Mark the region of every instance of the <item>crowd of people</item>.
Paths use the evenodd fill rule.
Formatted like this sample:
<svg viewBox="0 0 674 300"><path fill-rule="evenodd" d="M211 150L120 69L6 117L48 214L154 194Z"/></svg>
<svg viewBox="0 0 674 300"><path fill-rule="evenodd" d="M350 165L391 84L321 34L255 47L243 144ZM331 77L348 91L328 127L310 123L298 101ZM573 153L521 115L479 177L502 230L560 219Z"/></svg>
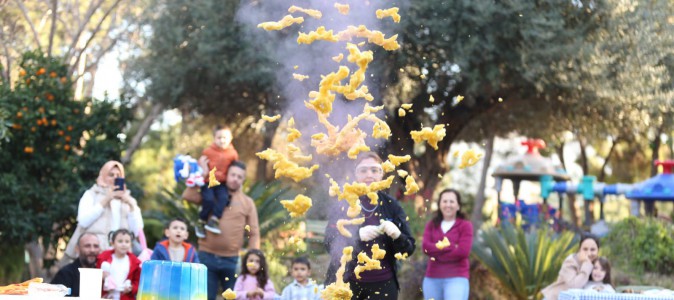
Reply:
<svg viewBox="0 0 674 300"><path fill-rule="evenodd" d="M66 249L66 257L75 260L58 271L52 282L72 287L71 296L79 296L79 268L101 268L104 275L103 296L113 299L134 299L138 288L142 261L149 259L203 264L207 267L208 285L208 299L213 300L222 290L233 289L240 299L319 299L323 286L310 279L312 263L305 257L297 257L291 262L290 271L294 281L278 294L269 276L265 254L260 250L260 237L257 211L253 200L241 191L247 170L231 143L233 133L227 128L217 128L214 133L215 142L204 151L199 163L204 171L203 177L208 179L209 171L216 168L214 179L225 183L215 187L191 187L201 198L202 206L195 232L198 238L198 250L186 241L189 236L189 224L178 217L167 223L164 232L165 239L157 243L150 255L137 255L144 246L143 225L140 209L120 178L124 178L124 166L119 162L111 161L104 164L94 185L84 193L79 203L76 230ZM347 264L342 281L350 284L355 299L397 299L399 288L397 253L413 254L417 243L410 231L407 215L395 197L379 191L377 204L371 204L367 195L360 198L364 223L358 226L348 226L353 238L347 238L338 231L336 222L346 217L345 201L335 202L328 224L325 233L325 247L332 258L327 269L325 286L335 282L343 247L354 246L354 253L364 252L371 257L372 245L376 244L387 253L380 261L381 269L365 271L359 276L353 276L357 261L353 260ZM423 255L427 256L428 263L423 282L424 299L469 299L469 256L473 239L473 226L463 213L460 193L452 188L438 193L437 204L438 210L425 228L422 243ZM368 152L359 154L353 174L357 182L368 184L383 180L382 159L376 153ZM575 259L564 266L588 272L591 255L578 255L586 260ZM560 275L561 286L580 285L580 280L574 281ZM245 237L248 237L248 250L240 260ZM553 299L561 287L551 288L548 298ZM449 246L441 248L435 245L445 238Z"/></svg>

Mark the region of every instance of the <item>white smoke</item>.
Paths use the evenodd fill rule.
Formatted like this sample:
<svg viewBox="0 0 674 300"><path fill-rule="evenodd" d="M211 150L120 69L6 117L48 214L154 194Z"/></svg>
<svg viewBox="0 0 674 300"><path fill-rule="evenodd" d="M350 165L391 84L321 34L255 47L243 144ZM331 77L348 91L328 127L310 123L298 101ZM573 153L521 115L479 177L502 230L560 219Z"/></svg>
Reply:
<svg viewBox="0 0 674 300"><path fill-rule="evenodd" d="M282 113L284 121L294 116L297 129L301 131L303 136L299 143L305 151L314 155L314 162L321 165L320 169L313 174L320 184L319 189L327 190L328 184L324 174L330 174L341 184L347 181L346 176L353 180L353 162L347 159L337 159L316 154L313 147L308 147L311 135L320 132L325 132L325 128L318 121L315 112L305 107L305 101L310 100L308 96L310 91L317 91L322 76L337 71L340 65L348 66L352 74L359 67L347 61L346 42L338 42L316 41L309 45L297 43L298 32L308 33L322 26L336 33L345 29L350 25L356 26L365 25L368 29L381 31L388 37L397 33L385 29L383 24L392 22L390 18L380 20L376 18L376 10L397 6L401 8L400 14L405 15L400 3L381 1L344 0L330 1L317 0L301 1L264 0L250 2L243 0L237 15L237 21L247 25L247 34L253 43L268 47L269 43L273 43L272 55L279 67L276 76L276 83L282 95L288 102ZM323 15L321 19L315 19L301 12L292 13L294 17L302 16L304 20L303 24L296 24L279 31L268 31L255 27L261 22L278 21L288 14L288 8L292 5L321 11ZM347 101L338 93L329 120L333 125L343 126L347 121L347 115L355 116L361 114L366 101L362 98L354 101ZM370 106L381 105L382 101L376 88L372 84L372 79L377 77L370 66L366 73L366 79L363 84L368 86L375 99ZM375 57L385 51L379 46L368 43L358 49L362 51L373 50ZM335 2L350 5L350 12L346 15L341 15L334 6ZM366 143L373 150L384 145L384 140L367 138ZM372 131L373 122L363 121L359 128L370 135ZM311 77L301 82L292 78L293 72ZM344 53L344 58L339 64L330 58ZM354 38L352 43L358 43L367 40L363 38ZM383 119L383 110L377 115ZM313 199L316 206L317 199Z"/></svg>

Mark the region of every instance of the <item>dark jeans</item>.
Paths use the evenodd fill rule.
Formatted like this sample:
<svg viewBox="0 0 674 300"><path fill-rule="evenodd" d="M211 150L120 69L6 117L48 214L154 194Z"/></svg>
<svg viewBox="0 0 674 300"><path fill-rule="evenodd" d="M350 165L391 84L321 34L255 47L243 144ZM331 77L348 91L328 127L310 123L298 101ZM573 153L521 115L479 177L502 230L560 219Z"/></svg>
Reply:
<svg viewBox="0 0 674 300"><path fill-rule="evenodd" d="M211 214L218 219L220 219L225 208L225 207L229 205L230 200L228 191L225 185L222 184L209 189L207 185L201 186L202 203L202 207L198 217L202 220L207 221Z"/></svg>
<svg viewBox="0 0 674 300"><path fill-rule="evenodd" d="M236 280L235 275L239 257L223 257L199 250L199 261L207 267L207 273L208 281L207 285L208 295L208 300L215 300L217 295L228 288L233 290ZM222 290L218 289L222 286Z"/></svg>
<svg viewBox="0 0 674 300"><path fill-rule="evenodd" d="M385 281L375 282L365 282L351 281L350 286L353 293L352 300L360 300L387 299L398 300L398 287L394 278Z"/></svg>

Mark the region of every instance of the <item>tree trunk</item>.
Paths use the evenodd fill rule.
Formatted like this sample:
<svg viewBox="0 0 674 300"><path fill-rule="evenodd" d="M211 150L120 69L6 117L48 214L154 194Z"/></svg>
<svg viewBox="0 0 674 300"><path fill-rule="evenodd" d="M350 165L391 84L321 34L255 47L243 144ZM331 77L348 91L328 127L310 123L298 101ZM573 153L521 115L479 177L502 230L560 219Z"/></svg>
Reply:
<svg viewBox="0 0 674 300"><path fill-rule="evenodd" d="M620 139L619 137L612 140L612 144L610 149L604 160L604 162L601 168L598 178L598 182L603 182L605 181L606 173L606 168L614 152L615 148L618 143Z"/></svg>
<svg viewBox="0 0 674 300"><path fill-rule="evenodd" d="M661 136L664 130L665 121L663 121L658 128L654 139L651 144L652 146L651 152L652 152L651 177L656 176L658 172L658 168L655 164L656 161L660 159L659 155L659 151L661 146ZM655 201L644 201L644 209L646 216L656 216L655 207Z"/></svg>
<svg viewBox="0 0 674 300"><path fill-rule="evenodd" d="M273 140L277 133L278 128L281 121L277 122L265 122L265 127L264 131L260 133L262 135L263 139L262 145L260 150L264 150L270 148L272 145ZM256 171L256 179L258 180L271 181L273 178L272 173L268 172L267 164L267 160L258 159L258 163Z"/></svg>
<svg viewBox="0 0 674 300"><path fill-rule="evenodd" d="M52 52L54 36L56 31L57 15L58 5L58 1L56 0L52 0L52 15L51 26L49 36L49 40L48 44L47 55L48 57L52 57Z"/></svg>
<svg viewBox="0 0 674 300"><path fill-rule="evenodd" d="M581 166L583 171L583 175L585 176L589 175L589 166L587 154L586 149L586 144L582 137L578 134L579 147L580 145ZM584 221L585 219L584 226L590 226L594 221L594 209L593 205L594 201L588 201L583 198L584 216Z"/></svg>
<svg viewBox="0 0 674 300"><path fill-rule="evenodd" d="M482 209L484 205L485 199L485 191L487 175L493 153L494 143L495 138L492 134L492 136L488 138L485 147L485 152L483 160L483 165L479 184L471 217L471 221L473 225L474 231L476 231L480 228L482 221Z"/></svg>
<svg viewBox="0 0 674 300"><path fill-rule="evenodd" d="M577 138L579 143L580 149L581 166L583 173L583 175L589 175L589 169L585 142L582 137L579 134Z"/></svg>
<svg viewBox="0 0 674 300"><path fill-rule="evenodd" d="M33 241L25 245L25 248L29 255L29 272L31 278L39 277L44 278L46 273L43 266L44 250L41 244L37 241Z"/></svg>
<svg viewBox="0 0 674 300"><path fill-rule="evenodd" d="M564 150L565 142L562 141L559 146L555 147L557 155L558 155L560 160L561 166L564 170L568 170L567 169L564 156Z"/></svg>
<svg viewBox="0 0 674 300"><path fill-rule="evenodd" d="M164 106L161 102L155 102L152 107L150 112L146 115L143 121L139 127L131 142L126 150L124 155L121 161L123 165L129 163L131 158L135 151L139 148L143 138L148 132L152 124L157 117L163 112Z"/></svg>

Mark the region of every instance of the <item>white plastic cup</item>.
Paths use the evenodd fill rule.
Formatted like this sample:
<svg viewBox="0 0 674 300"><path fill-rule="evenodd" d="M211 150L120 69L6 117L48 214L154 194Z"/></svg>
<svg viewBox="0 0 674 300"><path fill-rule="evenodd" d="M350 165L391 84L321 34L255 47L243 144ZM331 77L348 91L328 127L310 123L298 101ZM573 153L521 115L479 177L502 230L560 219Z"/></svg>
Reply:
<svg viewBox="0 0 674 300"><path fill-rule="evenodd" d="M78 268L80 273L80 298L85 299L101 299L102 283L102 270L93 268Z"/></svg>

